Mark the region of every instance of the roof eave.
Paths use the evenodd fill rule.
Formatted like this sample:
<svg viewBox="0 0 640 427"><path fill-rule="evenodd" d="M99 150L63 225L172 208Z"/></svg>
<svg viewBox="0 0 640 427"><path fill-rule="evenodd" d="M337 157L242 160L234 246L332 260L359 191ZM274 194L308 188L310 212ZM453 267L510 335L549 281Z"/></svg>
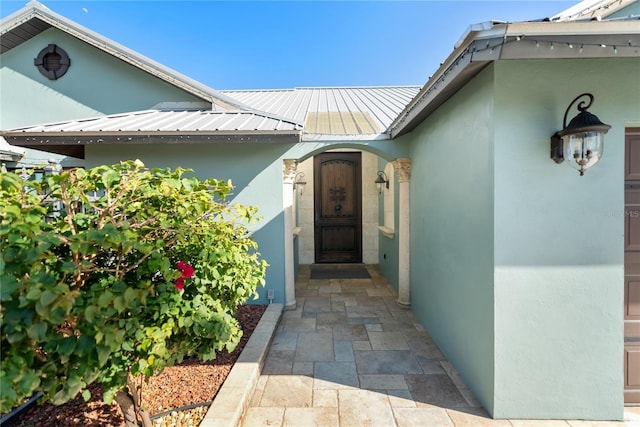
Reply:
<svg viewBox="0 0 640 427"><path fill-rule="evenodd" d="M386 131L395 138L411 131L427 117L481 71L485 67L496 60L519 59L553 59L580 58L637 57L640 51L640 33L638 29L638 20L617 20L615 21L581 22L574 21L560 22L526 22L496 25L489 30L471 31L458 43L456 48L423 87L411 103L407 105Z"/></svg>
<svg viewBox="0 0 640 427"><path fill-rule="evenodd" d="M302 131L288 130L286 131L216 131L178 132L151 132L145 131L135 132L7 132L3 134L4 138L13 145L20 147L42 149L42 147L112 144L187 144L210 143L295 143L300 142Z"/></svg>
<svg viewBox="0 0 640 427"><path fill-rule="evenodd" d="M557 14L550 18L553 21L572 21L583 20L587 21L604 19L620 10L625 8L637 0L585 0Z"/></svg>
<svg viewBox="0 0 640 427"><path fill-rule="evenodd" d="M86 28L52 11L36 1L31 1L22 9L4 18L0 27L0 37L22 24L33 19L38 19L87 43L162 80L214 105L218 105L223 108L249 110L249 107L219 92L162 65L120 44Z"/></svg>
<svg viewBox="0 0 640 427"><path fill-rule="evenodd" d="M482 51L482 58L471 54L473 44L480 40L484 40L492 46L499 40L503 39L506 28L505 24L493 25L488 29L484 24L479 24L478 30L474 30L474 26L470 26L456 44L453 51L430 78L420 91L398 116L386 131L392 139L411 131L430 114L479 72L492 60L498 55L494 50Z"/></svg>
<svg viewBox="0 0 640 427"><path fill-rule="evenodd" d="M10 145L4 138L0 137L0 160L5 161L14 162L20 160L24 155L24 149L15 147Z"/></svg>

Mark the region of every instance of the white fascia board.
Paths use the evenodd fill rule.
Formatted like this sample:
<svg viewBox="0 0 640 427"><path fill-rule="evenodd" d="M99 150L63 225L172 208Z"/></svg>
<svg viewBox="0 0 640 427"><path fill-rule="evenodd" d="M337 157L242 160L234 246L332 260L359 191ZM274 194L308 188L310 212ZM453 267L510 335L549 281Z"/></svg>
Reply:
<svg viewBox="0 0 640 427"><path fill-rule="evenodd" d="M527 37L544 36L550 37L555 36L590 36L636 34L640 34L640 20L636 19L629 19L625 20L597 21L573 21L551 22L521 22L508 24L505 37L523 35Z"/></svg>
<svg viewBox="0 0 640 427"><path fill-rule="evenodd" d="M461 74L473 63L473 68L483 68L482 64L499 57L499 48L487 51L488 55L482 55L483 52L471 53L471 46L477 42L485 42L493 45L492 40L500 40L505 37L507 25L501 23L496 25L484 23L476 26L470 26L458 42L454 50L429 79L420 91L398 116L385 132L393 138L407 132L407 126L413 126L414 122L432 102L440 98L444 90L457 81L457 77Z"/></svg>
<svg viewBox="0 0 640 427"><path fill-rule="evenodd" d="M615 21L571 21L552 23L547 22L535 23L518 23L510 24L505 35L505 42L499 59L573 59L596 58L640 58L640 20L617 20Z"/></svg>
<svg viewBox="0 0 640 427"><path fill-rule="evenodd" d="M640 57L640 20L629 20L601 21L525 22L493 25L489 30L471 31L457 43L456 48L428 81L411 103L399 114L387 131L394 138L407 132L417 125L416 120L433 110L444 101L443 96L451 96L481 69L485 65L495 60L535 58L539 59L580 58ZM559 44L557 49L536 49L531 46L536 40ZM581 42L593 45L578 55L578 47ZM517 42L518 38L525 43Z"/></svg>
<svg viewBox="0 0 640 427"><path fill-rule="evenodd" d="M23 23L28 21L35 17L38 11L52 13L50 10L40 3L36 1L31 1L22 8L5 17L0 20L0 35L5 33L22 24Z"/></svg>
<svg viewBox="0 0 640 427"><path fill-rule="evenodd" d="M637 0L585 0L555 15L550 19L553 21L568 21L600 19L606 18L617 11L626 7Z"/></svg>
<svg viewBox="0 0 640 427"><path fill-rule="evenodd" d="M214 143L283 143L294 144L300 142L301 132L291 131L251 131L239 132L221 131L213 132L186 133L174 132L141 132L129 133L105 132L98 134L88 134L80 132L42 133L34 133L8 134L4 136L14 144L18 146L44 150L48 146L119 144L187 144Z"/></svg>
<svg viewBox="0 0 640 427"><path fill-rule="evenodd" d="M454 46L454 51L462 46L466 45L473 34L477 34L481 32L488 32L494 30L501 31L499 26L497 30L495 26L506 24L506 22L500 21L488 21L484 22L470 25L459 39Z"/></svg>
<svg viewBox="0 0 640 427"><path fill-rule="evenodd" d="M11 145L2 137L0 137L0 160L8 161L12 161L12 162L20 160L25 154L25 149L17 147Z"/></svg>

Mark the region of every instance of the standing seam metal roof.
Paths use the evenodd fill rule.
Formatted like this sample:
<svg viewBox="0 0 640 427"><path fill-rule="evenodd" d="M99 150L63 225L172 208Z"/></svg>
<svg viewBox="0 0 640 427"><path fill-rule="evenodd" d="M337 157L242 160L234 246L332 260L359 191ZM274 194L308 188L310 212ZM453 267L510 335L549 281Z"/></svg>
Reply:
<svg viewBox="0 0 640 427"><path fill-rule="evenodd" d="M182 111L164 110L146 110L131 113L117 114L80 120L75 120L15 129L5 132L6 135L17 136L22 134L57 133L69 134L74 133L111 133L115 132L130 134L142 132L147 133L195 133L218 132L245 132L268 133L272 132L293 133L303 130L300 124L289 120L275 118L255 111L221 111L199 110Z"/></svg>
<svg viewBox="0 0 640 427"><path fill-rule="evenodd" d="M382 135L397 116L419 91L421 86L389 86L387 87L342 87L259 90L237 90L221 92L256 110L264 111L282 117L287 117L296 122L305 123L303 134L343 135Z"/></svg>

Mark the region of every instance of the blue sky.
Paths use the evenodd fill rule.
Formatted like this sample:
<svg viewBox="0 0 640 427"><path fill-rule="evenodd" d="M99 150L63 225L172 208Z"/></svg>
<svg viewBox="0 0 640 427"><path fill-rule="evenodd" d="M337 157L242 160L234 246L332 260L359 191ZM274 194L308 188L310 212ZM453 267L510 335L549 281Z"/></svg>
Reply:
<svg viewBox="0 0 640 427"><path fill-rule="evenodd" d="M470 24L492 20L515 21L540 19L551 16L573 5L576 1L260 1L151 1L41 0L50 9L96 32L215 89L250 89L337 86L422 85L452 51L454 45ZM23 7L27 1L1 0L0 16L4 17Z"/></svg>

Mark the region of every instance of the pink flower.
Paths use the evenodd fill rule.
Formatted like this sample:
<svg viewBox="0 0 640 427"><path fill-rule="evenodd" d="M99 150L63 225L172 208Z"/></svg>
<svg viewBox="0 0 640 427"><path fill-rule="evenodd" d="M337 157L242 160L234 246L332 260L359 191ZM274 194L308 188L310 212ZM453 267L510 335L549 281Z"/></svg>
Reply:
<svg viewBox="0 0 640 427"><path fill-rule="evenodd" d="M177 269L181 272L181 276L177 279L174 285L177 290L183 290L185 285L184 282L185 279L191 278L194 276L195 270L192 266L182 261L178 261L176 265Z"/></svg>
<svg viewBox="0 0 640 427"><path fill-rule="evenodd" d="M180 270L182 274L181 277L185 278L189 278L193 277L195 271L194 269L191 265L187 264L182 261L180 261L176 264L178 269L179 270Z"/></svg>

